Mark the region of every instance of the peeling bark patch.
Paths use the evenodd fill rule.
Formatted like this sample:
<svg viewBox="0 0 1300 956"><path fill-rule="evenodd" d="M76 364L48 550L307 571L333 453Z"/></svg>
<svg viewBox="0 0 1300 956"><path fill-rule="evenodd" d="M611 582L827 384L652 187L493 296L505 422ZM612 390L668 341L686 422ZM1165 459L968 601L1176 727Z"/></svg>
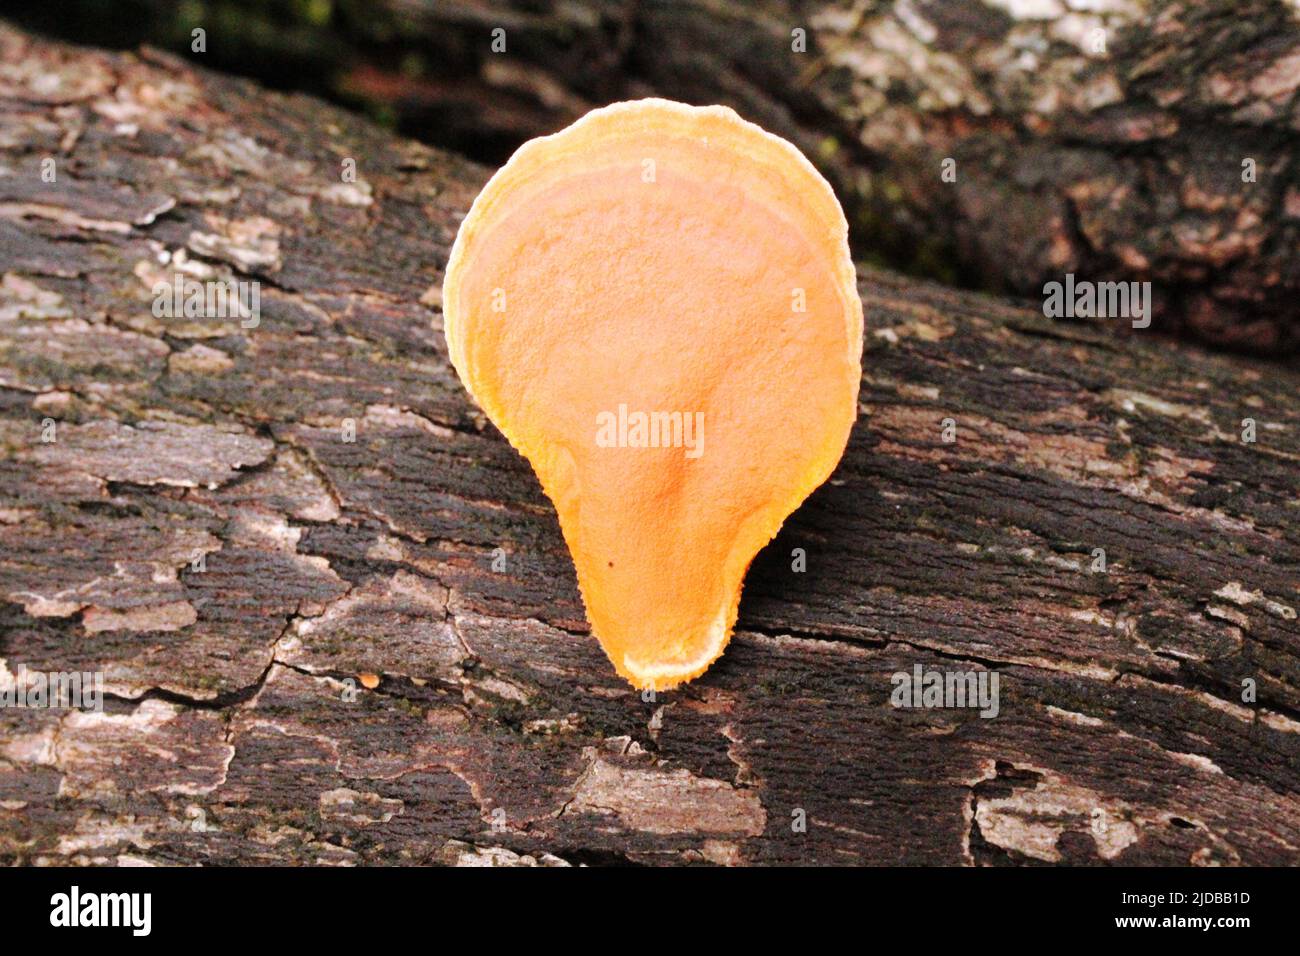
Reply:
<svg viewBox="0 0 1300 956"><path fill-rule="evenodd" d="M161 700L145 700L130 714L72 712L63 718L54 745L54 764L64 775L60 788L61 796L84 798L136 792L199 795L211 792L222 783L234 749L226 742L223 723L219 714L182 708Z"/></svg>
<svg viewBox="0 0 1300 956"><path fill-rule="evenodd" d="M375 793L363 793L347 788L337 788L320 794L320 810L323 819L336 823L340 822L364 826L388 822L403 811L403 801L394 799L386 799Z"/></svg>
<svg viewBox="0 0 1300 956"><path fill-rule="evenodd" d="M71 317L71 312L64 304L64 298L57 293L42 288L33 282L11 273L6 273L0 281L0 322L10 322L16 319L50 319Z"/></svg>
<svg viewBox="0 0 1300 956"><path fill-rule="evenodd" d="M1099 855L1104 859L1113 859L1138 839L1137 829L1129 819L1131 808L1110 803L1097 792L1071 784L1053 773L1042 773L1033 789L1013 789L1009 796L977 800L974 817L985 840L996 846L1047 862L1059 862L1061 857L1056 844L1065 832L1084 832L1092 837Z"/></svg>
<svg viewBox="0 0 1300 956"><path fill-rule="evenodd" d="M136 388L151 381L161 372L168 353L167 345L156 339L133 332L90 323L81 319L67 319L58 321L29 321L0 322L0 355L4 355L4 364L0 366L0 385L31 391L43 391L83 384L93 380L103 390Z"/></svg>
<svg viewBox="0 0 1300 956"><path fill-rule="evenodd" d="M536 855L518 853L504 847L494 846L478 846L458 841L449 841L438 854L439 861L447 865L461 867L566 867L572 865L555 855L543 853Z"/></svg>
<svg viewBox="0 0 1300 956"><path fill-rule="evenodd" d="M666 770L616 764L602 757L597 757L576 789L565 813L613 814L624 827L655 834L716 834L750 836L762 835L767 815L756 792L737 789L724 781L698 777L685 770Z"/></svg>
<svg viewBox="0 0 1300 956"><path fill-rule="evenodd" d="M192 232L187 241L188 248L196 254L223 261L245 273L276 272L282 267L279 240L281 226L267 217L259 216L241 220L230 220L220 216L209 216L210 222L214 229L212 233Z"/></svg>
<svg viewBox="0 0 1300 956"><path fill-rule="evenodd" d="M267 458L273 446L269 440L253 436L239 427L204 424L189 425L162 421L147 421L131 427L111 420L66 427L57 442L38 446L23 455L44 466L85 473L106 480L140 484L214 488L232 478L238 469L259 464Z"/></svg>
<svg viewBox="0 0 1300 956"><path fill-rule="evenodd" d="M23 606L32 617L67 617L90 605L104 611L128 612L139 607L155 607L177 603L185 597L178 579L178 570L197 557L217 551L221 542L198 525L158 526L146 521L121 520L99 528L92 536L78 530L75 544L60 536L54 525L33 518L11 525L0 525L0 593Z"/></svg>
<svg viewBox="0 0 1300 956"><path fill-rule="evenodd" d="M193 494L194 499L209 502L218 507L226 503L243 511L283 515L306 522L332 522L340 517L339 508L328 487L311 468L303 456L289 449L281 448L271 466L259 468L247 477L222 489L216 496L200 491Z"/></svg>
<svg viewBox="0 0 1300 956"><path fill-rule="evenodd" d="M293 637L282 645L280 659L295 666L351 673L403 674L428 679L438 676L455 677L457 663L467 655L464 647L457 639L448 620L447 591L408 572L398 572L386 581L372 581L334 603L321 616L300 622Z"/></svg>
<svg viewBox="0 0 1300 956"><path fill-rule="evenodd" d="M223 352L197 343L186 350L169 355L168 366L172 372L191 374L220 374L234 368L235 362Z"/></svg>
<svg viewBox="0 0 1300 956"><path fill-rule="evenodd" d="M149 836L153 831L153 824L127 816L111 817L95 814L79 818L72 832L60 838L56 851L63 856L72 856L90 853L97 851L101 853L124 845L146 849L153 843Z"/></svg>
<svg viewBox="0 0 1300 956"><path fill-rule="evenodd" d="M123 630L138 631L176 631L194 624L197 619L197 614L193 606L186 600L153 606L139 607L118 611L93 607L87 608L83 616L83 624L88 633Z"/></svg>
<svg viewBox="0 0 1300 956"><path fill-rule="evenodd" d="M1225 585L1214 592L1215 596L1221 597L1239 606L1246 606L1257 605L1263 608L1267 613L1287 621L1296 620L1297 612L1293 607L1268 599L1259 590L1249 591L1239 582L1232 581Z"/></svg>

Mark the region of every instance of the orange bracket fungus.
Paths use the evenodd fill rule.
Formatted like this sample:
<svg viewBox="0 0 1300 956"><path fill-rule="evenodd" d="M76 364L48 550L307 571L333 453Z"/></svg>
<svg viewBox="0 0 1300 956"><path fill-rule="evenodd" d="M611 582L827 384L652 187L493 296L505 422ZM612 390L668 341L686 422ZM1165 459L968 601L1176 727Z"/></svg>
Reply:
<svg viewBox="0 0 1300 956"><path fill-rule="evenodd" d="M648 99L598 108L561 132L525 143L479 194L455 239L444 281L443 307L449 355L468 391L516 449L529 460L557 511L593 632L620 675L639 688L666 689L697 676L722 654L735 624L743 579L752 560L796 507L831 474L844 451L857 411L863 323L844 215L829 185L796 148L725 109Z"/></svg>

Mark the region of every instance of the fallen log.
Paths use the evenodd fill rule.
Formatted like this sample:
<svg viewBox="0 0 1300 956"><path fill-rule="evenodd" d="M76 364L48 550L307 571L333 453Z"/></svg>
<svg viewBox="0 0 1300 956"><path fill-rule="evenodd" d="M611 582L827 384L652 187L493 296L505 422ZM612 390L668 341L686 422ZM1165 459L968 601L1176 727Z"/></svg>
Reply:
<svg viewBox="0 0 1300 956"><path fill-rule="evenodd" d="M998 299L862 269L868 328L860 419L838 474L798 511L750 571L734 643L703 679L649 700L621 683L589 634L554 514L528 468L470 404L447 363L439 312L441 274L455 229L488 171L305 97L274 94L155 53L124 55L60 46L0 26L0 688L13 697L18 674L100 674L103 711L0 707L0 858L9 863L1006 863L1251 864L1300 862L1300 445L1299 374L1131 333L1123 338ZM914 671L998 676L996 717L964 706L894 706ZM258 310L186 313L170 291L186 284L257 283Z"/></svg>

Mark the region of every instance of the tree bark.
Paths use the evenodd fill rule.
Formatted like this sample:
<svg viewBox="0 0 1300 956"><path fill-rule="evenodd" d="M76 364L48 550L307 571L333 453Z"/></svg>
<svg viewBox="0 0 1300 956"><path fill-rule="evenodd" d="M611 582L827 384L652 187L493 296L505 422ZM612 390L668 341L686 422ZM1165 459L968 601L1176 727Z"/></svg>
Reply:
<svg viewBox="0 0 1300 956"><path fill-rule="evenodd" d="M0 25L0 688L27 672L102 672L104 712L0 708L0 859L12 863L634 863L1251 864L1300 862L1299 373L1059 321L1013 303L862 268L868 335L860 419L838 473L801 508L750 569L736 636L723 659L688 687L647 700L621 683L589 634L555 516L527 466L472 406L446 361L438 303L450 240L487 171L305 97L276 95L157 54L119 55L52 45ZM176 276L260 282L260 321L155 315L155 286ZM892 706L897 675L917 667L999 675L999 712Z"/></svg>

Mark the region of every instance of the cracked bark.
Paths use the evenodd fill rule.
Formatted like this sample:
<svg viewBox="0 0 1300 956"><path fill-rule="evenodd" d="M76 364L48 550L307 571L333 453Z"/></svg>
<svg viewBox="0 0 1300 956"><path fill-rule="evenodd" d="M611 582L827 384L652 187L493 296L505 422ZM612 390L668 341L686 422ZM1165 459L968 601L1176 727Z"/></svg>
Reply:
<svg viewBox="0 0 1300 956"><path fill-rule="evenodd" d="M446 362L437 294L449 244L486 171L301 96L280 96L149 53L143 58L61 47L0 27L0 644L5 669L103 671L105 713L0 709L0 857L8 862L319 863L1300 863L1300 677L1297 372L1046 319L1012 303L863 269L868 338L860 420L839 472L791 520L751 569L732 648L699 682L647 702L620 682L589 635L554 515L526 466L469 403ZM1000 672L1001 714L891 708L891 675L915 665ZM197 278L232 276L262 282L261 321L155 318L151 287L179 270ZM340 162L357 159L358 182L340 184ZM57 182L40 179L44 157L56 157ZM1256 420L1256 442L1240 441L1242 418ZM806 549L807 572L791 571L792 549ZM1106 549L1107 571L1093 573L1094 548Z"/></svg>

